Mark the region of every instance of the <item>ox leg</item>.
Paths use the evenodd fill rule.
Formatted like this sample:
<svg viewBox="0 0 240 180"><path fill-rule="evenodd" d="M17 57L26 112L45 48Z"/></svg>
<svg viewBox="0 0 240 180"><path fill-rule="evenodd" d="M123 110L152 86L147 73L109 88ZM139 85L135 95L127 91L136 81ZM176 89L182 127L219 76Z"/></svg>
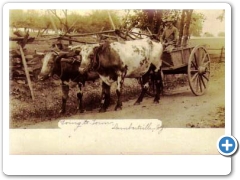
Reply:
<svg viewBox="0 0 240 180"><path fill-rule="evenodd" d="M122 101L121 97L123 84L124 80L124 77L120 76L118 76L117 83L117 88L116 92L118 100L117 99L117 103L115 107L115 112L118 108L122 109Z"/></svg>
<svg viewBox="0 0 240 180"><path fill-rule="evenodd" d="M84 112L82 100L83 95L82 88L82 84L80 83L78 84L79 90L79 92L77 94L78 102L79 100L78 108L81 114L82 113Z"/></svg>
<svg viewBox="0 0 240 180"><path fill-rule="evenodd" d="M157 71L159 72L155 72L155 74L154 78L156 79L155 83L156 87L156 94L154 99L154 103L159 103L160 99L160 94L163 89L163 83L162 79L161 70Z"/></svg>
<svg viewBox="0 0 240 180"><path fill-rule="evenodd" d="M145 74L142 78L142 88L141 93L138 98L136 102L135 101L134 105L137 105L141 103L146 92L149 87L149 74Z"/></svg>
<svg viewBox="0 0 240 180"><path fill-rule="evenodd" d="M163 79L164 75L162 69L160 69L160 92L163 96L164 91L163 93L164 86L163 83Z"/></svg>
<svg viewBox="0 0 240 180"><path fill-rule="evenodd" d="M65 84L62 82L62 104L61 108L60 113L65 113L66 111L66 104L68 97L69 90L69 86Z"/></svg>
<svg viewBox="0 0 240 180"><path fill-rule="evenodd" d="M101 103L101 107L99 111L100 112L106 112L107 109L110 103L110 86L103 82L102 83L102 95L101 100L102 98Z"/></svg>

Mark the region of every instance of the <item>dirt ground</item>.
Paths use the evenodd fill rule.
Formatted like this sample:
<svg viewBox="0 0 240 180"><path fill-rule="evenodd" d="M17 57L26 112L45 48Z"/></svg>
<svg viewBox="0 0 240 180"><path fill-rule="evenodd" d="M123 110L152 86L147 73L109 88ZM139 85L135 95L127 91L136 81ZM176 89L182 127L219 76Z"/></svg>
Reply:
<svg viewBox="0 0 240 180"><path fill-rule="evenodd" d="M22 128L26 129L41 128L57 128L58 121L62 119L136 119L158 119L162 120L163 126L166 128L214 128L225 127L225 63L213 63L211 67L211 75L208 90L203 96L197 96L193 95L187 82L182 86L165 89L164 94L161 99L159 104L153 104L153 98L146 97L140 105L133 105L137 97L137 95L133 98L129 98L124 101L122 110L114 111L114 104L111 105L107 112L103 113L99 113L96 107L90 109L81 114L75 111L64 116L57 115L50 118L46 118L36 121L35 119L25 117L24 121L22 120L10 122L10 128ZM10 106L18 107L19 105L14 106L14 103L18 104L13 101ZM43 95L39 100L46 98L47 94ZM50 114L57 113L56 111L49 111ZM76 107L77 103L73 106ZM59 87L53 87L57 89ZM60 107L55 108L59 109Z"/></svg>

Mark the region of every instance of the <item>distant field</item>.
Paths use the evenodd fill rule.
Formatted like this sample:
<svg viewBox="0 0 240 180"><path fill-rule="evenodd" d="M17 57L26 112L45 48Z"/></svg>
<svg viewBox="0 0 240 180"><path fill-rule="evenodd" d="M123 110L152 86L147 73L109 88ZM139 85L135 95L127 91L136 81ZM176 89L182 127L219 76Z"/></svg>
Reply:
<svg viewBox="0 0 240 180"><path fill-rule="evenodd" d="M222 58L220 61L221 51L222 47L225 47L225 38L217 37L200 37L198 38L191 38L189 42L189 44L190 46L203 45L207 48L209 55L210 53L211 61L214 62L212 61L216 62L221 61L225 59L225 51L223 51Z"/></svg>
<svg viewBox="0 0 240 180"><path fill-rule="evenodd" d="M211 48L215 49L222 48L224 45L225 47L225 38L215 37L200 37L198 38L194 37L196 38L191 38L189 42L189 45L193 45L194 46L199 44L202 45L206 45L206 47L211 49Z"/></svg>

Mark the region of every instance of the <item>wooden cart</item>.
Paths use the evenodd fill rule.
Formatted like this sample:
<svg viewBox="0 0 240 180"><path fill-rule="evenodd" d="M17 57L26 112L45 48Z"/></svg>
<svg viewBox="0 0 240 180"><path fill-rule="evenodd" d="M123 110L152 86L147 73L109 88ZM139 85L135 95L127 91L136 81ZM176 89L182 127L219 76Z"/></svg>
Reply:
<svg viewBox="0 0 240 180"><path fill-rule="evenodd" d="M162 68L163 74L186 74L188 75L188 79L189 85L193 94L197 96L202 95L204 94L207 89L210 75L210 57L207 51L203 46L199 45L198 46L192 47L179 47L174 49L170 52L164 51L163 54L162 58L163 62ZM149 83L151 86L148 92L146 92L150 95L155 95L154 82Z"/></svg>

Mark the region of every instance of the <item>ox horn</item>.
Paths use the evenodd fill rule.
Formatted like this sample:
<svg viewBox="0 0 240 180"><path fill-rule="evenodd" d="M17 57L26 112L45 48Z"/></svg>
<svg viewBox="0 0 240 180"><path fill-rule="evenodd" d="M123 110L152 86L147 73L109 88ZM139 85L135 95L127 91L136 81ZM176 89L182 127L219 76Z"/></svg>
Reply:
<svg viewBox="0 0 240 180"><path fill-rule="evenodd" d="M35 54L38 55L42 56L46 54L42 52L39 52L35 51Z"/></svg>

